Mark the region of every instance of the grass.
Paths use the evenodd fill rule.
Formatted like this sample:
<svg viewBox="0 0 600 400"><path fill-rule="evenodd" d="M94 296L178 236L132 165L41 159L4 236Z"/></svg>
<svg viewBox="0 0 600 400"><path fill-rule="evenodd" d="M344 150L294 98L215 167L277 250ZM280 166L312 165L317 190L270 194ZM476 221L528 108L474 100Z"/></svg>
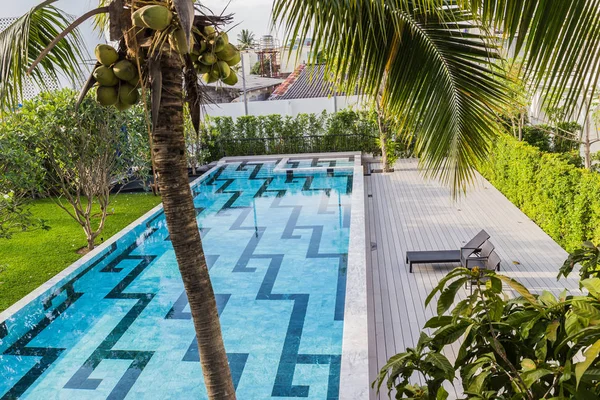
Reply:
<svg viewBox="0 0 600 400"><path fill-rule="evenodd" d="M46 231L39 229L16 233L9 239L0 239L0 312L4 310L71 264L83 256L76 252L87 244L83 230L66 212L62 210L50 199L36 200L31 207L31 211L34 217L44 219L51 230ZM99 243L117 233L129 224L160 203L160 198L151 194L119 194L112 199L110 207L111 213L107 218L104 232L97 241Z"/></svg>

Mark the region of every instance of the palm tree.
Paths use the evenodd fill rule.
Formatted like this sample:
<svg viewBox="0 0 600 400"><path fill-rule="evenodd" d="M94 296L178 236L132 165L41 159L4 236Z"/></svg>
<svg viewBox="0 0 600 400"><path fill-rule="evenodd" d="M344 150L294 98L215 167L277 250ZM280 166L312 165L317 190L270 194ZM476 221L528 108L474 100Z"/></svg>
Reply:
<svg viewBox="0 0 600 400"><path fill-rule="evenodd" d="M256 43L255 38L255 34L252 32L246 29L242 29L240 33L240 34L237 35L238 39L238 43L240 50L245 50L252 49L255 47Z"/></svg>
<svg viewBox="0 0 600 400"><path fill-rule="evenodd" d="M500 130L497 114L510 100L506 75L500 66L505 48L524 58L523 74L535 89L553 88L567 96L570 111L576 111L577 99L597 86L600 75L600 0L572 0L549 3L541 0L362 0L353 1L333 0L324 5L320 0L275 0L273 12L274 24L280 23L290 39L299 36L301 42L311 33L313 40L313 55L323 51L328 55L328 70L346 93L357 87L372 99L378 109L402 132L416 136L416 151L428 175L440 177L455 189L464 188L473 176L473 167L488 156L493 139ZM387 130L382 128L384 145Z"/></svg>
<svg viewBox="0 0 600 400"><path fill-rule="evenodd" d="M165 34L181 28L188 42L193 29L200 29L208 25L219 25L231 18L195 15L193 2L189 0L165 0L164 2L175 14L170 26L164 31L152 31L150 46L138 43L139 36L133 30L130 14L132 9L138 9L137 0L99 0L100 8L90 11L71 24L68 17L52 5L57 0L46 0L17 20L0 35L0 109L12 108L18 101L22 90L22 82L28 68L34 81L44 86L45 77L56 78L61 71L74 78L80 71L82 40L74 27L94 15L101 15L96 24L102 30L110 28L111 39L120 41L120 52L135 61L144 78L142 88L151 92L152 114L151 146L169 232L187 295L195 327L204 379L210 399L236 399L222 337L216 303L201 242L191 190L188 181L185 157L184 124L184 97L183 88L185 84L185 101L189 106L193 121L198 129L201 93L196 72L189 53L180 55L170 49ZM92 76L83 91L82 96L95 83Z"/></svg>

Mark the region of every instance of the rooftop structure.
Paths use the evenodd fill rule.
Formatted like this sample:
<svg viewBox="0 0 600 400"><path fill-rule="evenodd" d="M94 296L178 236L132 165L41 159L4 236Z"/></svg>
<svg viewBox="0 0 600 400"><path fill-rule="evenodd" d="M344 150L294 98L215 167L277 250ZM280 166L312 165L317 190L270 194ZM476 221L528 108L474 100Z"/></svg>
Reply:
<svg viewBox="0 0 600 400"><path fill-rule="evenodd" d="M326 78L325 65L321 64L311 65L303 64L298 66L294 72L274 91L269 100L284 100L306 98L315 98L335 96L345 96L346 93L335 90L335 84ZM359 94L356 90L352 95Z"/></svg>

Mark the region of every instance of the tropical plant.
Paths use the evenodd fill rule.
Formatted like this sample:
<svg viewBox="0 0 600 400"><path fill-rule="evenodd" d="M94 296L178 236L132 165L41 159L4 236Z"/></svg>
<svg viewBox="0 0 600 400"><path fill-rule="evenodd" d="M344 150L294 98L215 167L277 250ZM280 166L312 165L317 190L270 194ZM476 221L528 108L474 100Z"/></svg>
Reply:
<svg viewBox="0 0 600 400"><path fill-rule="evenodd" d="M416 153L430 175L435 174L456 188L463 187L473 176L473 167L488 155L491 143L500 129L497 114L510 100L507 92L506 75L498 66L497 60L502 59L497 47L504 46L523 56L523 79L529 81L533 90L553 87L568 94L566 104L574 108L578 97L600 74L600 0L571 0L549 6L546 1L504 0L387 0L375 2L368 0L349 2L337 0L325 4L317 0L275 0L274 19L283 26L288 38L304 40L310 32L313 38L313 54L324 51L331 62L327 64L332 80L348 92L356 87L380 106L387 116L397 118L403 132L416 134ZM502 36L493 36L485 32L503 32Z"/></svg>
<svg viewBox="0 0 600 400"><path fill-rule="evenodd" d="M99 0L100 7L85 14L69 25L64 13L52 6L55 0L46 0L23 16L0 34L0 108L5 111L18 103L23 80L28 70L41 81L44 72L52 74L61 71L72 77L78 72L81 64L82 42L75 26L95 15L102 15L96 22L99 30L109 32L111 40L119 41L118 58L130 60L141 79L135 83L142 87L142 95L150 91L151 105L151 147L168 229L187 295L195 328L205 385L210 399L235 399L235 393L222 337L217 307L196 221L196 212L186 170L183 108L188 103L194 127L199 130L202 93L199 83L197 65L189 51L192 33L214 41L210 46L222 46L226 38L218 33L230 16L216 17L196 14L193 0L171 0L148 2L133 0ZM90 77L82 93L82 97L96 82L96 74ZM139 10L146 6L168 7L168 12L155 8ZM224 77L227 69L224 64L219 70L220 78ZM144 14L148 10L159 21Z"/></svg>
<svg viewBox="0 0 600 400"><path fill-rule="evenodd" d="M243 51L244 50L254 49L256 47L256 43L255 34L249 30L247 29L242 29L240 33L237 36L239 49Z"/></svg>
<svg viewBox="0 0 600 400"><path fill-rule="evenodd" d="M558 297L547 291L535 295L513 278L477 268L469 269L457 268L443 278L426 299L427 306L438 293L437 315L426 322L425 327L434 331L430 334L422 333L416 348L392 357L382 369L375 383L379 390L384 382L389 390L396 389L397 398L428 399L445 399L448 395L442 384L460 378L466 399L525 399L529 400L548 399L592 399L600 397L600 327L600 277L581 279L581 285L588 291L588 295L568 296L565 289ZM442 354L444 348L462 339L454 365ZM472 292L458 302L457 292L466 284L472 284ZM508 299L502 285L518 294L516 298ZM416 383L415 376L421 376L423 384Z"/></svg>
<svg viewBox="0 0 600 400"><path fill-rule="evenodd" d="M0 238L10 238L15 231L20 231L36 227L47 227L42 220L33 218L28 209L29 200L42 190L44 179L44 170L41 159L27 137L17 133L6 134L7 122L3 119L0 123Z"/></svg>
<svg viewBox="0 0 600 400"><path fill-rule="evenodd" d="M149 166L145 161L137 158L142 153L148 153L148 144L137 139L139 133L126 129L133 112L121 113L115 109L103 107L91 98L85 98L76 111L77 93L67 89L60 91L43 93L31 100L24 102L23 106L3 119L0 134L5 138L20 138L27 143L27 156L37 158L38 168L27 168L32 163L7 165L7 172L18 183L38 177L35 192L50 197L81 226L86 236L89 250L94 248L96 239L102 233L109 210L111 190L135 171L139 177L146 178L141 172L148 172ZM91 208L97 204L100 211L98 217Z"/></svg>
<svg viewBox="0 0 600 400"><path fill-rule="evenodd" d="M597 278L600 277L600 246L596 246L591 241L586 241L580 248L573 251L569 256L560 269L557 279L563 277L567 278L574 269L578 264L580 267L579 271L580 280L582 281L591 277Z"/></svg>

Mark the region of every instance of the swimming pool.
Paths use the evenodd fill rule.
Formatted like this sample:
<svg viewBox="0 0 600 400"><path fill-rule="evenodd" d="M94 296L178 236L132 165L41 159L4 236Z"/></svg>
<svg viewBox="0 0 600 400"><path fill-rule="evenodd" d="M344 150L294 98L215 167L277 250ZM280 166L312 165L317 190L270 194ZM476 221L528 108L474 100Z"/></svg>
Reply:
<svg viewBox="0 0 600 400"><path fill-rule="evenodd" d="M224 338L238 399L338 399L344 323L353 180L353 170L339 167L352 165L353 159L348 157L331 170L331 159L306 164L306 160L290 165L290 160L241 161L219 165L193 187L199 224L219 310ZM97 255L31 301L0 325L0 399L25 398L66 399L169 399L205 398L191 318L163 216L160 209ZM286 170L276 170L279 164L285 165Z"/></svg>

